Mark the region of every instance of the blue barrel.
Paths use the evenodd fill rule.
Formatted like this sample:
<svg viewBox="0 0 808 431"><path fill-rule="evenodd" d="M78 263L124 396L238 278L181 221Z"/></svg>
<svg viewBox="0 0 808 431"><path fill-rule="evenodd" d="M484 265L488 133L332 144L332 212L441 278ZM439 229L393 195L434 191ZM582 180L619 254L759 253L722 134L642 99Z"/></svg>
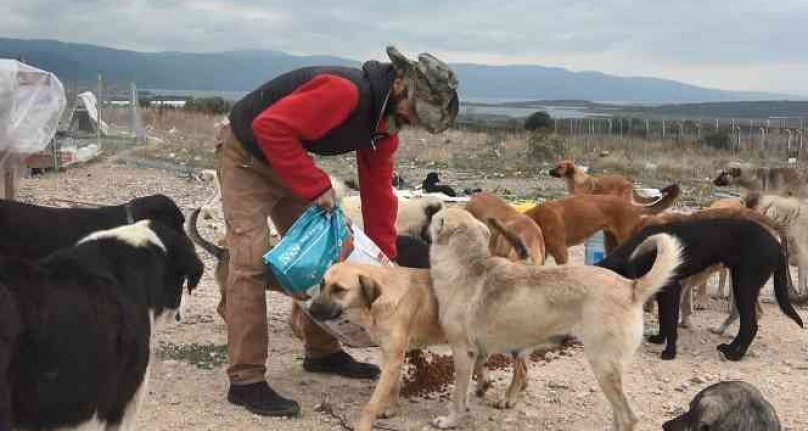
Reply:
<svg viewBox="0 0 808 431"><path fill-rule="evenodd" d="M600 261L605 257L604 235L602 230L598 232L585 241L585 264L591 265Z"/></svg>

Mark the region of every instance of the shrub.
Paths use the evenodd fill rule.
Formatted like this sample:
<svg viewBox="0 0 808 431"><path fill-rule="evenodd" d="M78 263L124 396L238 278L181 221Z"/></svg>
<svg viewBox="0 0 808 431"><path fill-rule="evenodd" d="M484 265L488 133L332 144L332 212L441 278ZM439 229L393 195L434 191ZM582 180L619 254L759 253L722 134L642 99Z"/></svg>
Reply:
<svg viewBox="0 0 808 431"><path fill-rule="evenodd" d="M731 136L728 132L724 131L717 131L705 135L702 139L704 145L714 149L723 150L727 150L732 148L732 140Z"/></svg>
<svg viewBox="0 0 808 431"><path fill-rule="evenodd" d="M563 139L556 135L552 135L533 133L528 137L527 144L527 156L531 161L540 162L552 162L563 156L566 152L565 143Z"/></svg>
<svg viewBox="0 0 808 431"><path fill-rule="evenodd" d="M524 125L524 129L530 131L547 131L553 127L553 120L547 112L539 111L535 112L526 118Z"/></svg>

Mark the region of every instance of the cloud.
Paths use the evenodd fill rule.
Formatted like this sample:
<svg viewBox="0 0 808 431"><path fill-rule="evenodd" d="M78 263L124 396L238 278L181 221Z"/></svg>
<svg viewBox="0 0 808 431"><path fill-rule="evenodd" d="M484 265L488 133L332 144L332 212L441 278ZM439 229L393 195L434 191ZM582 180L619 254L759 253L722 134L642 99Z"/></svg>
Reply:
<svg viewBox="0 0 808 431"><path fill-rule="evenodd" d="M408 53L428 51L442 54L450 61L509 63L533 63L562 66L575 70L596 70L623 75L651 75L730 89L781 91L808 94L808 83L797 78L808 69L808 60L803 41L808 39L808 3L803 0L781 0L775 4L751 0L681 0L674 2L619 0L584 1L580 0L470 0L466 1L412 0L405 2L294 0L261 1L257 0L147 0L129 3L97 0L2 0L4 12L0 17L0 27L6 37L49 38L146 51L211 51L249 49L275 49L298 54L331 54L359 59L384 57L383 47L392 42Z"/></svg>

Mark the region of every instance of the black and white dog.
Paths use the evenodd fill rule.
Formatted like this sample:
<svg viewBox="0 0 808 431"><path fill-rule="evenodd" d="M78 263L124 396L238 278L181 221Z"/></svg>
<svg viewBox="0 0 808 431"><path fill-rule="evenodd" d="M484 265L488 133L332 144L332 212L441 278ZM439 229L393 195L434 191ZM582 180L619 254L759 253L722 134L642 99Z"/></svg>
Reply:
<svg viewBox="0 0 808 431"><path fill-rule="evenodd" d="M57 208L40 206L5 200L0 200L0 256L13 256L26 259L39 259L58 249L74 245L77 241L93 232L108 229L146 219L154 220L178 232L183 232L184 217L182 212L173 200L162 194L158 194L133 199L126 204L96 208Z"/></svg>
<svg viewBox="0 0 808 431"><path fill-rule="evenodd" d="M676 356L677 328L681 295L681 280L696 274L717 263L723 264L730 271L733 292L740 318L739 332L731 343L718 345L718 349L728 360L741 360L758 331L756 305L762 286L774 274L774 290L777 302L783 312L802 327L802 320L793 307L788 296L789 271L787 259L780 244L770 232L758 223L749 219L728 217L684 221L648 226L596 264L629 278L637 278L649 271L656 258L656 250L636 250L647 237L660 233L666 233L674 236L683 244L685 260L677 269L674 281L665 286L656 296L660 325L659 334L648 338L650 342L658 344L668 343L661 355L662 359L672 359Z"/></svg>
<svg viewBox="0 0 808 431"><path fill-rule="evenodd" d="M740 381L723 381L707 387L696 395L690 404L689 410L678 417L663 424L663 431L781 431L781 424L774 408L762 395L758 389L747 383Z"/></svg>
<svg viewBox="0 0 808 431"><path fill-rule="evenodd" d="M133 430L139 405L147 389L151 331L158 323L178 319L185 283L190 293L200 280L204 267L187 236L157 222L145 220L136 223L90 234L74 246L59 250L36 262L7 258L0 259L0 303L2 324L0 332L0 382L5 383L0 390L0 429L61 430L80 429Z"/></svg>

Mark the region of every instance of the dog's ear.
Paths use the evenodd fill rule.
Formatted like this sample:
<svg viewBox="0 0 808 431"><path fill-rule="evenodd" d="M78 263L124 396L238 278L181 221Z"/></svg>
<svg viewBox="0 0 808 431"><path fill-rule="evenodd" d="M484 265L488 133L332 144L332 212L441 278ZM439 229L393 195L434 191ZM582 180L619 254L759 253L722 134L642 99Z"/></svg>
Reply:
<svg viewBox="0 0 808 431"><path fill-rule="evenodd" d="M377 282L370 277L363 275L359 275L359 282L361 289L361 293L363 298L368 306L371 306L380 295L381 294L380 289Z"/></svg>
<svg viewBox="0 0 808 431"><path fill-rule="evenodd" d="M761 196L760 192L756 191L750 191L743 200L746 207L751 209L755 209L759 205Z"/></svg>

